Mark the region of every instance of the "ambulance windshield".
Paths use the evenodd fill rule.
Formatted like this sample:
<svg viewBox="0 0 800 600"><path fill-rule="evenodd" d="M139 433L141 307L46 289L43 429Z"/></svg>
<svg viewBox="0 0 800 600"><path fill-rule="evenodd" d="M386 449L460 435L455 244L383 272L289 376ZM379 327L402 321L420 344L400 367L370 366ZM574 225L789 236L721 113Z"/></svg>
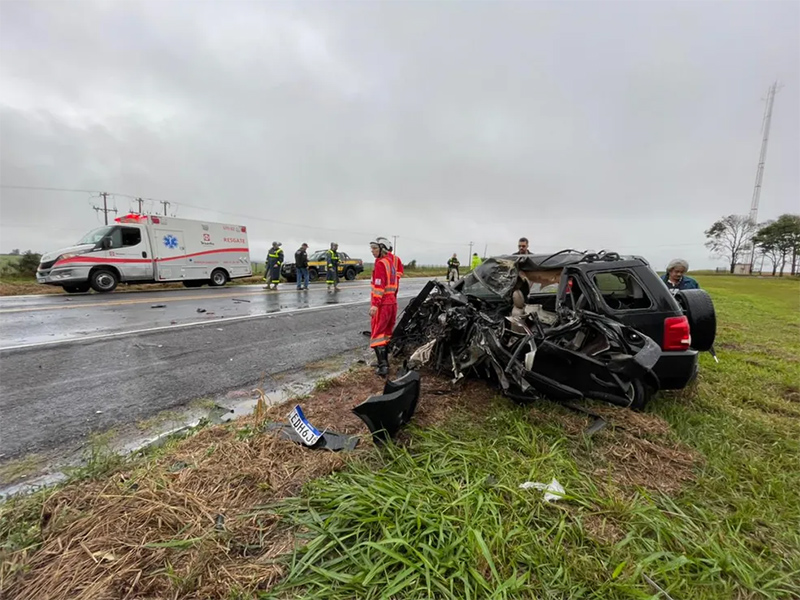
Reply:
<svg viewBox="0 0 800 600"><path fill-rule="evenodd" d="M94 230L85 235L76 245L91 244L97 244L100 240L111 232L113 228L112 226L106 226Z"/></svg>

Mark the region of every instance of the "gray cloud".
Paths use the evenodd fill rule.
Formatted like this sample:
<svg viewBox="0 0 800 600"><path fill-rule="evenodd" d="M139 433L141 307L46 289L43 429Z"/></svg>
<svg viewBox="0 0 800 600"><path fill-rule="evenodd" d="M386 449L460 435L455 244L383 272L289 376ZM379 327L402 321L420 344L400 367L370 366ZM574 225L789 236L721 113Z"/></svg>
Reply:
<svg viewBox="0 0 800 600"><path fill-rule="evenodd" d="M679 254L698 267L711 265L701 232L720 214L748 212L760 136L758 131L767 87L778 76L785 84L777 99L760 215L765 218L796 209L800 190L800 10L797 3L607 3L475 2L375 3L24 2L9 0L0 4L0 176L3 184L103 190L170 200L179 214L248 224L255 258L261 259L271 239L322 247L335 238L346 251L367 258L369 235L399 235L399 253L406 259L441 263L453 250L465 255L469 240L493 253L513 249L517 237L527 234L536 250L609 247L645 255L658 265ZM1 189L2 247L46 249L72 241L96 222L86 194ZM116 197L117 207L128 210L129 199Z"/></svg>

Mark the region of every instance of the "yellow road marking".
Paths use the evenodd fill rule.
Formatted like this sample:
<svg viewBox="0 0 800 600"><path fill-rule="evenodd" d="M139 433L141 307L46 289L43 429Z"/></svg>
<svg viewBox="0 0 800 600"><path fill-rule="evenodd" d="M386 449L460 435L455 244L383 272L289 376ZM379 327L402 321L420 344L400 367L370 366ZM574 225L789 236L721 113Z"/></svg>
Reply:
<svg viewBox="0 0 800 600"><path fill-rule="evenodd" d="M296 294L298 290L294 289L288 290L263 290L257 291L245 291L213 295L209 294L168 298L131 299L127 300L107 301L86 303L64 304L22 308L0 309L0 313L15 313L51 310L75 309L91 307L104 307L154 303L163 304L161 303L201 300L213 300L217 299L259 295L271 295L291 293ZM343 288L339 291L345 291L351 289L361 289L371 287L367 285L355 285Z"/></svg>

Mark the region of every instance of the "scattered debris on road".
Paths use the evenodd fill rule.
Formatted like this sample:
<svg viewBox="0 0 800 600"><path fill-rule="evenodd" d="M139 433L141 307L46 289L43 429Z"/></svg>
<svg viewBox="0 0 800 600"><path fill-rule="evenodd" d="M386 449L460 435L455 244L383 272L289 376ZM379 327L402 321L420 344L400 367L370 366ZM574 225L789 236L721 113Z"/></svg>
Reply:
<svg viewBox="0 0 800 600"><path fill-rule="evenodd" d="M165 308L166 306L166 304L154 304L156 305L151 305L151 309L161 308Z"/></svg>
<svg viewBox="0 0 800 600"><path fill-rule="evenodd" d="M206 309L202 308L197 308L196 311L198 313L205 313L206 311Z"/></svg>
<svg viewBox="0 0 800 600"><path fill-rule="evenodd" d="M242 302L246 303L250 303L251 301L246 299L242 299L234 298L231 300L236 303L242 303Z"/></svg>

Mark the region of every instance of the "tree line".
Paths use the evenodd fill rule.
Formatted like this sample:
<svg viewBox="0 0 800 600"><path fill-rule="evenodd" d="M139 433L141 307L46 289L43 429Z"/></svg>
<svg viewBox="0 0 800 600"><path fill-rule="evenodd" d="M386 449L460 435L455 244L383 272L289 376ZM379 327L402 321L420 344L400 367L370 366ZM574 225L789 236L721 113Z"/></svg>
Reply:
<svg viewBox="0 0 800 600"><path fill-rule="evenodd" d="M776 219L759 224L754 223L747 215L728 215L715 222L705 233L707 240L706 245L715 255L728 261L731 273L734 273L736 265L750 260L751 255L755 255L753 260L770 261L773 276L784 274L787 264L792 275L797 275L800 257L800 215L784 214ZM751 267L751 272L756 270L754 263Z"/></svg>

